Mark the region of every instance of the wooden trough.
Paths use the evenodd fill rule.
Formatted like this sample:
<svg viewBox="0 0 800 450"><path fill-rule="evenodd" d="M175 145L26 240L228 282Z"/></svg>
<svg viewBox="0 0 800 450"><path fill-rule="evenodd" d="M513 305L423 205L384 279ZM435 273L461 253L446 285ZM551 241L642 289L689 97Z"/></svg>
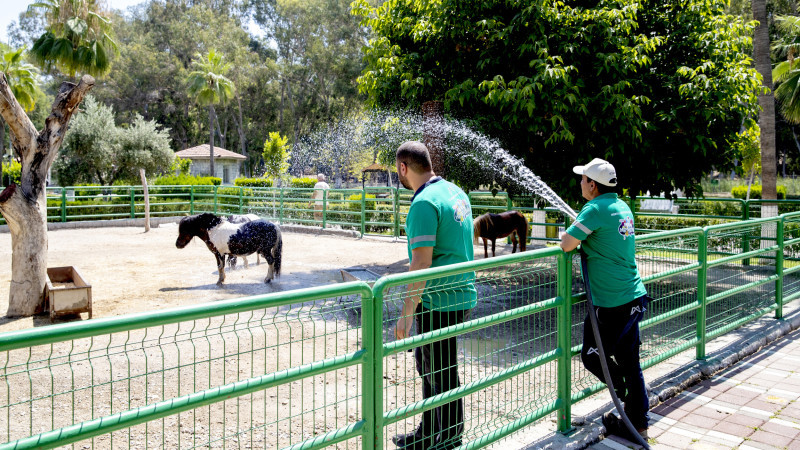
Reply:
<svg viewBox="0 0 800 450"><path fill-rule="evenodd" d="M91 320L92 315L91 286L81 275L77 268L70 266L47 268L47 277L45 291L46 308L48 308L51 322L58 316L62 315L88 312Z"/></svg>

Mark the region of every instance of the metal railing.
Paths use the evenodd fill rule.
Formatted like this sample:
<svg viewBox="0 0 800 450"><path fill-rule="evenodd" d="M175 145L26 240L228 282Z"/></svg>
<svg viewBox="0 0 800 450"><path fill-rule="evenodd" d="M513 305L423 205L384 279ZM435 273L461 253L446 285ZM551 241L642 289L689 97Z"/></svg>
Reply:
<svg viewBox="0 0 800 450"><path fill-rule="evenodd" d="M571 405L604 388L582 365L579 357L586 307L576 256L555 247L380 278L372 287L360 281L128 316L57 325L0 334L0 443L0 448L49 448L70 444L102 448L261 447L308 449L324 447L382 449L393 435L413 430L423 412L461 398L465 409L463 448L481 448L555 412L559 431L571 429ZM782 216L648 234L637 238L637 263L652 300L642 326L642 366L647 368L693 347L699 360L706 357L706 342L766 314L780 318L785 304L800 297L800 264L793 261L800 250L800 212ZM409 284L426 280L429 295L449 294L473 276L479 302L465 322L397 341L391 334ZM460 386L423 401L410 349L453 338L458 342Z"/></svg>

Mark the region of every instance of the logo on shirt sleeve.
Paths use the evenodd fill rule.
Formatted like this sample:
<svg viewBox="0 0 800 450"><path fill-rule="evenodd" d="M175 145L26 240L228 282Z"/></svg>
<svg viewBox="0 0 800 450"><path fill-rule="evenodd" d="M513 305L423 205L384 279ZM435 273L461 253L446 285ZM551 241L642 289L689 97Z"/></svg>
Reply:
<svg viewBox="0 0 800 450"><path fill-rule="evenodd" d="M634 236L635 233L634 228L634 223L632 218L630 216L620 220L620 224L618 230L619 234L624 238L622 239L627 239L627 237Z"/></svg>

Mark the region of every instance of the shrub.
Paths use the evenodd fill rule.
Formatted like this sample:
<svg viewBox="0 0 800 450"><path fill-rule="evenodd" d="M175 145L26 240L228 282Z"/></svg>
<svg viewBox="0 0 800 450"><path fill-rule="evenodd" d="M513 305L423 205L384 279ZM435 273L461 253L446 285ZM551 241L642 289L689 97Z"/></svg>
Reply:
<svg viewBox="0 0 800 450"><path fill-rule="evenodd" d="M9 179L9 184L12 183L19 184L21 179L21 164L16 161L12 161L7 164L2 164L3 173L3 177Z"/></svg>
<svg viewBox="0 0 800 450"><path fill-rule="evenodd" d="M294 188L313 188L317 182L317 179L312 177L304 177L302 178L292 178L290 181L290 186Z"/></svg>
<svg viewBox="0 0 800 450"><path fill-rule="evenodd" d="M736 198L745 199L747 194L747 186L735 186L731 191L732 195ZM761 197L762 185L752 185L750 192L750 199L760 199ZM785 186L781 185L777 185L777 199L785 199L787 191Z"/></svg>
<svg viewBox="0 0 800 450"><path fill-rule="evenodd" d="M362 194L355 194L348 196L348 200L350 200L347 205L347 209L353 211L361 211L361 206ZM375 199L376 198L374 194L366 194L365 210L375 210Z"/></svg>
<svg viewBox="0 0 800 450"><path fill-rule="evenodd" d="M169 175L159 177L154 180L153 184L158 185L176 185L180 186L185 185L221 185L221 178L217 177L186 175Z"/></svg>
<svg viewBox="0 0 800 450"><path fill-rule="evenodd" d="M234 186L257 187L273 187L273 180L269 178L262 177L254 178L248 178L242 177L234 180Z"/></svg>

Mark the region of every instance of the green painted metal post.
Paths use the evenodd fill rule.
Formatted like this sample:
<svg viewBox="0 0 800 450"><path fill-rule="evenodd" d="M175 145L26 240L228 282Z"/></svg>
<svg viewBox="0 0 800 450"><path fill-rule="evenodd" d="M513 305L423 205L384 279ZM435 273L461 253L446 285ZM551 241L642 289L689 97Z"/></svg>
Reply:
<svg viewBox="0 0 800 450"><path fill-rule="evenodd" d="M629 207L633 216L634 223L636 223L636 202L635 198L633 196L629 197Z"/></svg>
<svg viewBox="0 0 800 450"><path fill-rule="evenodd" d="M362 190L361 203L360 207L361 217L360 215L361 228L360 233L361 231L361 236L362 238L365 234L365 226L366 216L365 212L366 200L366 190Z"/></svg>
<svg viewBox="0 0 800 450"><path fill-rule="evenodd" d="M66 207L67 203L66 196L66 188L62 188L61 193L61 220L62 222L66 222Z"/></svg>
<svg viewBox="0 0 800 450"><path fill-rule="evenodd" d="M511 197L506 192L507 202L507 210L512 210L513 208L513 201Z"/></svg>
<svg viewBox="0 0 800 450"><path fill-rule="evenodd" d="M195 195L194 190L194 186L193 184L190 188L190 215L194 215L194 199Z"/></svg>
<svg viewBox="0 0 800 450"><path fill-rule="evenodd" d="M778 277L775 283L775 290L776 308L775 315L776 319L783 319L783 299L784 271L784 235L785 219L782 215L777 223L776 238L777 242L776 261L776 273Z"/></svg>
<svg viewBox="0 0 800 450"><path fill-rule="evenodd" d="M324 229L326 228L327 210L327 193L328 191L329 190L325 189L322 191L323 195L323 201L322 222L322 228Z"/></svg>
<svg viewBox="0 0 800 450"><path fill-rule="evenodd" d="M745 221L749 220L750 216L750 206L749 201L742 200L742 220ZM750 251L750 245L749 234L745 228L744 233L742 240L742 250L744 254ZM750 258L743 259L743 266L750 266Z"/></svg>
<svg viewBox="0 0 800 450"><path fill-rule="evenodd" d="M571 419L571 397L572 393L571 374L571 364L572 360L571 349L571 327L572 319L571 315L572 303L571 291L572 283L572 253L562 253L557 257L557 290L561 305L557 308L558 314L558 321L557 334L559 355L557 372L558 382L557 386L560 405L558 412L557 427L560 432L566 433L572 430Z"/></svg>
<svg viewBox="0 0 800 450"><path fill-rule="evenodd" d="M362 305L361 318L362 334L364 338L362 346L366 351L366 358L362 375L362 409L365 422L365 434L362 440L362 450L368 450L373 448L377 438L375 423L377 416L375 408L375 395L367 395L374 392L374 382L381 374L375 371L376 360L375 355L380 354L381 348L376 346L375 329L377 328L379 334L382 323L374 321L375 315L375 303L373 295L367 296L362 294Z"/></svg>
<svg viewBox="0 0 800 450"><path fill-rule="evenodd" d="M698 272L697 300L699 307L696 313L696 335L697 339L696 354L696 359L701 360L706 358L705 350L706 338L706 326L707 292L706 288L708 267L707 252L708 231L705 227L698 243L698 262L700 265Z"/></svg>
<svg viewBox="0 0 800 450"><path fill-rule="evenodd" d="M394 235L397 239L400 235L399 222L399 189L395 188L391 188L393 189L394 203L393 207L394 229Z"/></svg>
<svg viewBox="0 0 800 450"><path fill-rule="evenodd" d="M239 214L243 214L243 187L240 187L239 190Z"/></svg>
<svg viewBox="0 0 800 450"><path fill-rule="evenodd" d="M375 349L369 354L372 359L372 364L374 377L371 384L372 390L363 392L371 392L374 403L373 409L374 413L374 418L373 427L375 431L375 438L371 448L375 450L383 450L384 423L383 412L384 408L383 401L384 390L383 379L383 298L383 285L380 280L373 286L372 292L373 312L371 319L374 325L373 326L371 343L366 343L369 349Z"/></svg>
<svg viewBox="0 0 800 450"><path fill-rule="evenodd" d="M217 214L218 202L218 186L216 185L214 185L214 206L213 210L214 214Z"/></svg>
<svg viewBox="0 0 800 450"><path fill-rule="evenodd" d="M135 194L134 187L130 187L130 217L131 219L135 219Z"/></svg>
<svg viewBox="0 0 800 450"><path fill-rule="evenodd" d="M284 189L282 186L280 189L280 194L279 215L279 223L283 225L284 205Z"/></svg>

